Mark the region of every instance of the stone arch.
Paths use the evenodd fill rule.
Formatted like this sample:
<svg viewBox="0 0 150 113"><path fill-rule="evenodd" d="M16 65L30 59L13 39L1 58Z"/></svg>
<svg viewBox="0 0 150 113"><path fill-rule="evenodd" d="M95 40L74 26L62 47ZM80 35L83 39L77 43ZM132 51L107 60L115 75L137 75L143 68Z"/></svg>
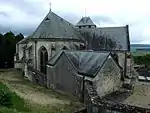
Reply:
<svg viewBox="0 0 150 113"><path fill-rule="evenodd" d="M39 59L39 63L40 71L45 74L46 74L46 64L48 60L48 53L47 49L43 46L41 46L38 52Z"/></svg>

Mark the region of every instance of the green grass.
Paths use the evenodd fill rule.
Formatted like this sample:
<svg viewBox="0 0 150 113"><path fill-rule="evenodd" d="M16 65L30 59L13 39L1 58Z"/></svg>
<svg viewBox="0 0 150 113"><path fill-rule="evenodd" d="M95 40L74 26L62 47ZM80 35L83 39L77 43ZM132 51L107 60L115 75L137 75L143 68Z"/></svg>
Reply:
<svg viewBox="0 0 150 113"><path fill-rule="evenodd" d="M10 99L12 99L12 103L13 105L9 107L12 109L16 109L18 111L29 112L30 111L29 107L23 99L18 96L15 92L11 92L8 87L4 84L0 82L0 89L4 89L3 90L10 93L12 98ZM1 109L4 110L5 110L5 108ZM7 108L6 111L8 110Z"/></svg>

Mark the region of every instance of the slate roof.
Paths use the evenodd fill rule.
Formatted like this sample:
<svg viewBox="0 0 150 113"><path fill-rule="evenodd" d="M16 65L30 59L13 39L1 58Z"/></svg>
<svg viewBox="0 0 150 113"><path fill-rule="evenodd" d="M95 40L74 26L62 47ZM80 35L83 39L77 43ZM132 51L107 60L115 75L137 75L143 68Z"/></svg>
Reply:
<svg viewBox="0 0 150 113"><path fill-rule="evenodd" d="M76 27L64 19L60 17L54 13L50 11L38 27L33 34L28 37L29 40L29 38L36 39L68 39L81 41L85 41L86 37L81 33L89 32L90 34L94 34L93 33L99 36L104 35L116 42L117 45L115 49L112 50L126 50L130 51L129 31L128 26L113 27L109 27L91 28L84 28L80 29L78 28L74 28ZM85 25L95 25L92 21L90 17L82 17L82 18L76 25L76 26ZM95 43L92 45L96 45ZM94 48L89 48L92 49Z"/></svg>
<svg viewBox="0 0 150 113"><path fill-rule="evenodd" d="M90 17L82 17L80 21L75 25L76 27L81 26L96 26L93 22Z"/></svg>
<svg viewBox="0 0 150 113"><path fill-rule="evenodd" d="M60 17L54 13L50 11L38 27L35 31L30 37L33 38L59 38L72 39L81 40L83 39L81 34L75 29L73 25L64 19Z"/></svg>
<svg viewBox="0 0 150 113"><path fill-rule="evenodd" d="M103 65L106 60L110 54L109 52L98 52L82 51L62 51L53 57L48 61L48 65L54 66L61 57L62 54L66 54L65 55L73 65L78 73L81 74L83 74L87 76L94 77L95 77Z"/></svg>
<svg viewBox="0 0 150 113"><path fill-rule="evenodd" d="M86 32L90 33L90 35L95 34L99 37L102 36L106 36L114 41L115 41L117 46L114 50L130 50L129 32L128 25L124 26L116 27L107 27L91 28L86 28L78 29L81 33L85 33ZM122 48L119 47L122 46Z"/></svg>
<svg viewBox="0 0 150 113"><path fill-rule="evenodd" d="M25 42L29 39L27 38L25 38L21 40L16 44L22 44L27 43Z"/></svg>

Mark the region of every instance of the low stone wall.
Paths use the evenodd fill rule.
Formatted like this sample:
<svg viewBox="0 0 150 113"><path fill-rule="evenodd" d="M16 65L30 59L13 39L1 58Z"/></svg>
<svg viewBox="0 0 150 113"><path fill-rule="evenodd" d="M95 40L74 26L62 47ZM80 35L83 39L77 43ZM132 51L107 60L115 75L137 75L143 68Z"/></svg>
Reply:
<svg viewBox="0 0 150 113"><path fill-rule="evenodd" d="M88 103L86 104L90 104L87 106L91 108L87 108L87 113L93 113L92 109L93 111L93 107L96 107L97 108L97 112L94 112L95 113L99 113L98 109L99 111L99 109L103 109L106 111L103 113L107 113L107 111L110 111L112 113L150 113L150 109L148 108L144 108L136 106L133 106L125 104L118 102L108 101L103 98L99 98L99 97L96 93L96 91L90 84L86 83L86 88L89 98L90 96ZM120 97L116 97L114 98L118 98ZM129 94L131 93L130 91Z"/></svg>
<svg viewBox="0 0 150 113"><path fill-rule="evenodd" d="M46 75L35 69L31 67L28 67L28 71L30 71L32 78L32 82L43 86L46 87L47 87L47 84Z"/></svg>

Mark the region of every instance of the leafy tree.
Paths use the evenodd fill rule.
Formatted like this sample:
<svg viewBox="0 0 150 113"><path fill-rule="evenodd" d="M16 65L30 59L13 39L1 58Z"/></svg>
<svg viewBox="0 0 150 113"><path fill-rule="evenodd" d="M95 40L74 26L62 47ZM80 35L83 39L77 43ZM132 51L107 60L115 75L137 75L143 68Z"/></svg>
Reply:
<svg viewBox="0 0 150 113"><path fill-rule="evenodd" d="M19 34L15 36L11 31L8 32L4 34L5 35L0 34L0 68L6 68L4 67L12 68L14 64L13 63L14 59L14 55L16 51L16 43L23 39L25 37L21 34Z"/></svg>
<svg viewBox="0 0 150 113"><path fill-rule="evenodd" d="M139 65L140 65L144 64L146 67L150 67L150 54L146 54L148 55L140 56L134 56L134 62Z"/></svg>

